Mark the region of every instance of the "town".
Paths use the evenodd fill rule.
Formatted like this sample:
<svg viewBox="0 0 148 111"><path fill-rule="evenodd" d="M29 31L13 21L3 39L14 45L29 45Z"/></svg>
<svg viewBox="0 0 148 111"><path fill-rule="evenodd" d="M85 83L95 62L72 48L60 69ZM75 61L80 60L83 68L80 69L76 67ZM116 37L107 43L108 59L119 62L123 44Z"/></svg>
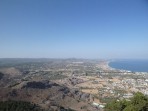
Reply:
<svg viewBox="0 0 148 111"><path fill-rule="evenodd" d="M27 62L21 59L10 61L13 63L8 63L1 60L0 69L1 74L0 85L1 89L12 95L7 97L2 91L0 95L1 100L8 99L16 99L20 98L23 100L25 99L22 97L33 98L29 101L36 103L45 108L47 108L50 106L51 109L58 105L63 106L61 107L69 108L82 111L88 109L96 111L98 110L102 111L105 106L107 102L111 101L114 99L122 100L123 99L127 99L133 97L134 93L139 92L143 93L144 95L148 95L148 72L133 72L124 70L114 69L109 66L109 60L99 60L77 59L36 59L38 60L31 59L27 61ZM77 101L72 104L68 103L71 98L75 99L72 101ZM54 87L49 90L47 90L49 85L50 87L52 83ZM53 96L48 97L52 93L56 93L53 101ZM23 96L18 97L15 95L19 95L20 92ZM42 92L42 96L40 93L37 92ZM25 87L28 90L24 90ZM63 100L65 102L59 102ZM79 103L79 106L75 106ZM30 94L31 92L35 95ZM60 90L62 92L59 94ZM82 102L81 105L79 102ZM54 101L54 105L52 102Z"/></svg>

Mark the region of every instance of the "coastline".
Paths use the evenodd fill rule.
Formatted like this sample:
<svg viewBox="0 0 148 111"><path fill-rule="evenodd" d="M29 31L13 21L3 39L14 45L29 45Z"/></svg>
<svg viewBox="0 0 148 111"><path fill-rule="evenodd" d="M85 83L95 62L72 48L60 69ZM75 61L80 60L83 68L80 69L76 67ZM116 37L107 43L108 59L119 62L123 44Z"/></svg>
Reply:
<svg viewBox="0 0 148 111"><path fill-rule="evenodd" d="M122 72L123 71L136 73L148 73L148 71L135 71L126 69L122 68L124 69L118 68L116 68L111 65L111 63L115 62L117 61L107 61L106 64L107 62L107 67L113 70L117 70Z"/></svg>
<svg viewBox="0 0 148 111"><path fill-rule="evenodd" d="M133 71L128 70L120 69L113 67L109 64L112 64L110 63L114 61L108 61L108 62L107 66L111 69L121 71L126 71L131 72Z"/></svg>

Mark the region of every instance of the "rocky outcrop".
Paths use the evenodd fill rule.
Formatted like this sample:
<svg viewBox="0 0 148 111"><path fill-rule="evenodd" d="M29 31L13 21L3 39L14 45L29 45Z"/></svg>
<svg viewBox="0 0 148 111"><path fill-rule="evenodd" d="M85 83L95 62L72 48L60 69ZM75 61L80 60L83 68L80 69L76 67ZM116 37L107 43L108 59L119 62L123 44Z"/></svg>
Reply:
<svg viewBox="0 0 148 111"><path fill-rule="evenodd" d="M41 80L43 81L35 81L25 82L23 86L22 84L22 87L17 89L2 89L2 91L0 93L0 99L3 100L3 99L8 100L20 100L32 102L39 105L44 108L47 109L54 109L58 111L60 109L67 109L69 108L74 109L79 111L85 111L88 109L92 109L93 107L89 104L91 99L91 95L80 91L77 89L71 89L65 86L46 80ZM81 110L81 109L81 107L85 107L87 109ZM93 111L96 111L94 108Z"/></svg>
<svg viewBox="0 0 148 111"><path fill-rule="evenodd" d="M7 74L11 76L18 76L22 74L19 70L13 67L9 67L11 68L1 68L0 70L3 74Z"/></svg>
<svg viewBox="0 0 148 111"><path fill-rule="evenodd" d="M69 78L69 82L73 85L79 84L84 82L84 80L82 79L77 78L73 77L71 78Z"/></svg>

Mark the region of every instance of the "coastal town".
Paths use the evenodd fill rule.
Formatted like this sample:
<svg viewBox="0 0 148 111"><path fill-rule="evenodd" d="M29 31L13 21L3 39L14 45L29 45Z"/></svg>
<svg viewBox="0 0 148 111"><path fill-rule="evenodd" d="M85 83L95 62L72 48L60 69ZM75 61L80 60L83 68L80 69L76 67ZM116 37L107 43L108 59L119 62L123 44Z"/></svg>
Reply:
<svg viewBox="0 0 148 111"><path fill-rule="evenodd" d="M55 59L27 60L30 62L25 62L18 59L17 64L16 61L12 64L6 64L0 65L1 78L0 81L0 86L3 90L0 94L0 100L11 99L18 99L25 100L24 96L25 97L32 102L36 103L45 108L49 108L54 109L58 108L59 105L65 108L69 108L80 111L92 110L95 111L103 111L103 109L108 102L115 99L120 100L124 99L128 100L129 98L133 97L134 93L139 92L143 93L144 95L148 95L148 72L134 72L123 70L115 69L109 66L109 60L98 60L76 59ZM73 100L73 103L70 103L70 100ZM6 92L6 95L3 93Z"/></svg>
<svg viewBox="0 0 148 111"><path fill-rule="evenodd" d="M146 95L148 95L148 73L146 72L133 72L124 70L120 70L112 68L108 65L109 63L109 61L102 61L97 64L96 65L94 68L96 72L95 72L91 75L88 76L87 74L81 75L74 74L67 79L58 81L58 83L69 85L67 81L70 77L72 82L73 80L74 85L70 87L80 88L79 89L83 92L88 93L94 96L95 99L93 101L94 104L99 104L103 105L107 103L105 102L112 100L113 98L122 99L127 99L133 97L133 94L137 92L140 92ZM80 67L82 63L75 63L74 66L76 66ZM97 70L99 67L99 72L97 72Z"/></svg>

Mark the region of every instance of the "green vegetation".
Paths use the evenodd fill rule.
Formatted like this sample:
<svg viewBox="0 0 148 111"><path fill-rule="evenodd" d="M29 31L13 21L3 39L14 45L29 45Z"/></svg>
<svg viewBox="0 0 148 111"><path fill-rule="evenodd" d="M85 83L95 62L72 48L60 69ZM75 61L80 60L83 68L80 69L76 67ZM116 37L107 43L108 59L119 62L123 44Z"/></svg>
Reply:
<svg viewBox="0 0 148 111"><path fill-rule="evenodd" d="M44 111L40 109L37 105L29 103L30 102L16 101L1 101L0 104L0 111Z"/></svg>
<svg viewBox="0 0 148 111"><path fill-rule="evenodd" d="M50 80L54 80L63 79L67 77L67 76L60 74L53 74L55 75L50 75L49 78Z"/></svg>
<svg viewBox="0 0 148 111"><path fill-rule="evenodd" d="M135 93L134 97L133 97L128 100L123 99L125 100L118 100L120 101L115 100L106 104L105 109L105 111L148 111L148 97L143 95L142 93L138 92L139 93Z"/></svg>
<svg viewBox="0 0 148 111"><path fill-rule="evenodd" d="M116 99L116 98L112 96L110 97L99 97L100 102L105 103L113 101Z"/></svg>
<svg viewBox="0 0 148 111"><path fill-rule="evenodd" d="M124 97L123 96L126 92L127 91L117 88L119 89L115 88L114 90L115 94L116 95L120 94L120 97Z"/></svg>

